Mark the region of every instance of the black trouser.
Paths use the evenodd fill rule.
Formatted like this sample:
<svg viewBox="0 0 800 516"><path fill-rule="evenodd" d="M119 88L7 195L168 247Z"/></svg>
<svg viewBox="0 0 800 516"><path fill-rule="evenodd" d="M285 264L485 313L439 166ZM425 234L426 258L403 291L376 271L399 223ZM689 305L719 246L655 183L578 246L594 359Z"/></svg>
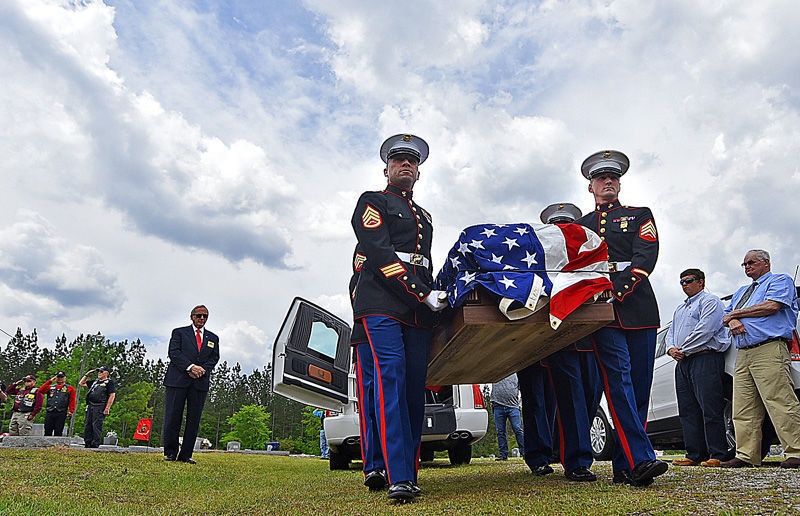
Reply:
<svg viewBox="0 0 800 516"><path fill-rule="evenodd" d="M690 355L678 362L675 369L676 392L680 419L683 428L686 457L697 462L712 458L722 460L726 460L728 448L724 415L725 401L722 386L725 362L723 352L712 352Z"/></svg>
<svg viewBox="0 0 800 516"><path fill-rule="evenodd" d="M198 433L203 408L208 392L200 391L190 387L186 388L167 387L165 395L165 417L163 443L165 456L175 457L179 460L187 460L191 458ZM186 418L182 444L179 451L179 434L184 412L186 408Z"/></svg>
<svg viewBox="0 0 800 516"><path fill-rule="evenodd" d="M86 448L98 448L102 441L102 431L104 422L106 415L103 413L105 408L105 403L97 404L89 402L86 408L86 416L84 428L84 439Z"/></svg>
<svg viewBox="0 0 800 516"><path fill-rule="evenodd" d="M66 411L46 411L44 423L44 436L62 436L67 413Z"/></svg>

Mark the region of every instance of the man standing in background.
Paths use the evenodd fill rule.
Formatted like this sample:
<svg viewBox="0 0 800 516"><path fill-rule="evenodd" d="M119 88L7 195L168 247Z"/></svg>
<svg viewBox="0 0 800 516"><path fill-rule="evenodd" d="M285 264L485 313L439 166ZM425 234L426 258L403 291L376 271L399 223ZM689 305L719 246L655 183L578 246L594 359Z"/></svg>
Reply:
<svg viewBox="0 0 800 516"><path fill-rule="evenodd" d="M738 289L725 311L722 322L730 329L732 342L738 350L733 380L733 419L737 443L736 456L720 465L727 468L739 468L761 464L762 421L768 412L787 458L780 466L791 469L800 468L800 403L794 393L790 371L790 356L787 344L792 340L798 316L798 299L794 280L787 274L772 274L769 252L755 249L747 252L741 265L752 282Z"/></svg>
<svg viewBox="0 0 800 516"><path fill-rule="evenodd" d="M44 425L44 436L62 436L66 418L72 416L76 408L76 392L74 388L66 383L66 376L63 371L59 371L56 375L43 384L40 388L44 394L48 396Z"/></svg>
<svg viewBox="0 0 800 516"><path fill-rule="evenodd" d="M509 449L506 431L506 423L510 423L520 450L520 454L524 457L524 438L520 410L520 395L517 375L515 373L493 384L491 394L494 420L497 436L499 455L497 459L503 461L508 459Z"/></svg>
<svg viewBox="0 0 800 516"><path fill-rule="evenodd" d="M210 386L210 376L220 357L218 336L204 328L209 316L209 312L205 305L197 305L190 312L191 325L174 329L169 342L168 355L170 360L164 380L165 390L164 456L166 461L176 461L192 464L197 462L192 458L194 446L199 430L201 415ZM179 434L185 408L186 418L182 443L179 450Z"/></svg>
<svg viewBox="0 0 800 516"><path fill-rule="evenodd" d="M705 273L698 269L687 269L680 274L680 284L687 298L675 311L672 322L666 336L667 354L677 361L675 372L676 395L687 454L684 459L674 460L672 465L718 467L726 458L728 450L724 417L725 400L723 393L724 353L730 345L727 329L722 324L724 306L718 297L705 291Z"/></svg>
<svg viewBox="0 0 800 516"><path fill-rule="evenodd" d="M109 414L116 397L116 388L114 382L109 378L110 370L107 366L102 366L97 369L97 379L87 381L87 377L96 370L90 370L79 380L80 387L88 387L86 398L86 416L84 428L84 439L86 448L99 448L103 438L102 433L105 418Z"/></svg>
<svg viewBox="0 0 800 516"><path fill-rule="evenodd" d="M14 435L25 436L30 434L34 420L37 414L41 410L43 403L43 397L40 389L36 388L36 380L35 376L29 374L24 378L14 383L7 388L7 394L15 397L12 409L12 415L9 424L9 435Z"/></svg>

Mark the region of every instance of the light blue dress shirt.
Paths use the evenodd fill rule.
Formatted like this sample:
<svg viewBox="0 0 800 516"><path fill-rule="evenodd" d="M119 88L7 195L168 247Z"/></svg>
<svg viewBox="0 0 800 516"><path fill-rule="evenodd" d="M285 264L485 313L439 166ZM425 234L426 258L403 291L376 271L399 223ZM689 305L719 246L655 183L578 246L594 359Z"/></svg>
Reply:
<svg viewBox="0 0 800 516"><path fill-rule="evenodd" d="M781 338L790 339L797 322L799 308L796 288L793 279L785 274L775 274L768 272L756 280L758 285L742 308L749 307L768 300L775 301L781 304L781 308L772 315L760 317L748 317L739 319L745 328L746 333L739 335L732 335L732 341L736 348L741 348L751 346L772 338ZM730 313L749 286L748 284L737 290L728 306L725 310L725 314Z"/></svg>
<svg viewBox="0 0 800 516"><path fill-rule="evenodd" d="M667 333L666 339L667 349L678 348L688 356L702 351L711 350L723 352L730 346L729 330L722 325L724 305L718 297L704 290L702 290L695 295L687 299L677 307L674 313L672 323Z"/></svg>

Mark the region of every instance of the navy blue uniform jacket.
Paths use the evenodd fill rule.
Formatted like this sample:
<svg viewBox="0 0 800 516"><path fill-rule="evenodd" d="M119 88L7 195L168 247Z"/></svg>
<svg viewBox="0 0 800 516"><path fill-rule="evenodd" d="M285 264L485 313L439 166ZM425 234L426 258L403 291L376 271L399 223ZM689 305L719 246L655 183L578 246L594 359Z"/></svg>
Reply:
<svg viewBox="0 0 800 516"><path fill-rule="evenodd" d="M631 265L616 273L612 273L610 278L613 286L615 322L608 326L630 329L658 328L660 323L657 301L649 279L657 261L659 246L657 232L653 216L649 208L623 206L617 201L610 203L598 204L595 210L574 222L595 231L607 244L610 262L631 262Z"/></svg>
<svg viewBox="0 0 800 516"><path fill-rule="evenodd" d="M177 328L172 331L168 351L168 356L170 360L163 384L168 387L185 388L191 387L200 391L208 391L210 386L210 376L213 369L219 360L219 339L217 335L207 330L203 330L203 343L199 353L193 325ZM205 369L206 374L196 379L190 377L187 370L191 364L199 365Z"/></svg>
<svg viewBox="0 0 800 516"><path fill-rule="evenodd" d="M363 256L356 285L350 290L355 320L371 315L391 317L407 325L428 328L432 326L433 312L424 304L424 300L431 291L433 283L432 266L430 262L433 227L430 215L413 201L411 192L390 184L382 192L364 192L359 199L351 221L358 242L357 253ZM428 261L427 267L420 264L412 264L399 260L396 252L411 253L424 256ZM358 272L354 262L354 272Z"/></svg>

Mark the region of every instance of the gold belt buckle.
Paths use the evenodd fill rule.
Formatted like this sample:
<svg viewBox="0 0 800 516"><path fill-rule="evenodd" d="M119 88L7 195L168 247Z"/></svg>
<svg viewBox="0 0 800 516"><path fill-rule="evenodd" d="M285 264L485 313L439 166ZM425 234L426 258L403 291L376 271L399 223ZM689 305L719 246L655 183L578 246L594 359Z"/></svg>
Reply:
<svg viewBox="0 0 800 516"><path fill-rule="evenodd" d="M411 253L410 256L410 263L413 265L422 265L424 262L424 256L419 254Z"/></svg>

